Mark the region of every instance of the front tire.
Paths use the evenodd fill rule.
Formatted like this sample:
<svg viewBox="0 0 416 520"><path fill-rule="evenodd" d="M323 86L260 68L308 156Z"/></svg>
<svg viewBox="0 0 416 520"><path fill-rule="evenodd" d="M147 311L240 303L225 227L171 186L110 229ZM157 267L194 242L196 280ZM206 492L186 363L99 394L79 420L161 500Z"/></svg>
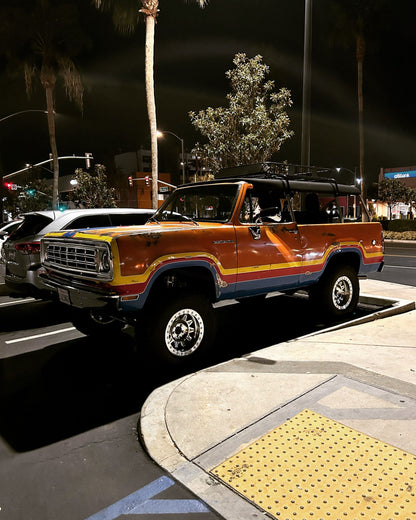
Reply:
<svg viewBox="0 0 416 520"><path fill-rule="evenodd" d="M313 300L317 301L319 298L319 303L323 308L326 313L335 318L341 318L351 315L356 309L359 298L359 283L356 271L352 267L345 265L340 265L330 269L319 283L317 288L314 289L311 294Z"/></svg>
<svg viewBox="0 0 416 520"><path fill-rule="evenodd" d="M178 294L174 297L169 299L160 310L156 305L146 312L146 320L142 320L136 330L136 337L140 338L144 334L145 345L150 356L168 364L185 364L203 357L209 349L213 343L216 329L214 311L210 302L203 295L185 294Z"/></svg>

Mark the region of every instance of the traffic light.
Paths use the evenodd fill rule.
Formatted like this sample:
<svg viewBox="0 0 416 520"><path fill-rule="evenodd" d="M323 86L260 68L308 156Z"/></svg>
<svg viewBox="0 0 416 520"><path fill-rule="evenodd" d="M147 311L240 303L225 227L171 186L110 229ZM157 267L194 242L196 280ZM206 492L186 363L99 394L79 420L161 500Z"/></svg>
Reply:
<svg viewBox="0 0 416 520"><path fill-rule="evenodd" d="M132 176L129 176L128 179L128 183L131 188L133 185L133 180Z"/></svg>
<svg viewBox="0 0 416 520"><path fill-rule="evenodd" d="M150 185L150 178L149 176L145 176L145 185L148 186Z"/></svg>
<svg viewBox="0 0 416 520"><path fill-rule="evenodd" d="M86 167L86 169L90 169L91 165L92 153L85 153Z"/></svg>
<svg viewBox="0 0 416 520"><path fill-rule="evenodd" d="M4 182L4 186L9 190L12 190L13 184L8 182Z"/></svg>
<svg viewBox="0 0 416 520"><path fill-rule="evenodd" d="M36 193L36 189L32 188L27 188L26 191L27 194L31 197L35 196Z"/></svg>

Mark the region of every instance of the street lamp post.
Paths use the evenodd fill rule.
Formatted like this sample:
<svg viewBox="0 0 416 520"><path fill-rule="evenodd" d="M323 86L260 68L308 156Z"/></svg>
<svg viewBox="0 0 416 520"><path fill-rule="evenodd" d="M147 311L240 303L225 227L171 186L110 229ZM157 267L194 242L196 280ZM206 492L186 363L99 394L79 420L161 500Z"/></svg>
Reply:
<svg viewBox="0 0 416 520"><path fill-rule="evenodd" d="M312 0L305 0L304 52L303 73L303 93L302 116L301 147L301 164L303 165L310 166L310 136L311 114L311 54L312 32Z"/></svg>
<svg viewBox="0 0 416 520"><path fill-rule="evenodd" d="M39 163L26 165L25 168L18 170L4 176L3 175L3 179L7 179L17 175L27 170L32 167L43 167L43 165L51 162L51 158L40 162ZM60 160L73 159L83 159L86 161L87 169L89 166L89 162L94 159L91 153L87 153L83 156L72 155L68 156L61 156L57 157L58 161ZM53 170L48 170L51 171Z"/></svg>
<svg viewBox="0 0 416 520"><path fill-rule="evenodd" d="M0 119L0 123L1 122L15 116L25 113L36 112L40 112L45 114L49 113L45 110L35 109L28 109L30 110L25 110L16 112L8 115Z"/></svg>
<svg viewBox="0 0 416 520"><path fill-rule="evenodd" d="M158 131L157 133L157 137L159 138L163 137L164 134L169 134L173 136L179 140L181 144L181 155L182 159L181 163L182 171L182 183L185 184L185 166L184 145L184 140L174 133L170 131Z"/></svg>

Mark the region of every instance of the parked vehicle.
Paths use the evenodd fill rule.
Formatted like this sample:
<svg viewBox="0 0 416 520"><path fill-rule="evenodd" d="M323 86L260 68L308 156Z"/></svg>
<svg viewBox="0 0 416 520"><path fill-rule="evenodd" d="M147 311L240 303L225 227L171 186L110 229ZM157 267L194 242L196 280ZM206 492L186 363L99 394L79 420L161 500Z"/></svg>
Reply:
<svg viewBox="0 0 416 520"><path fill-rule="evenodd" d="M4 260L3 259L3 255L2 250L3 244L14 230L18 228L23 221L22 219L20 219L16 220L10 221L1 225L0 226L0 261Z"/></svg>
<svg viewBox="0 0 416 520"><path fill-rule="evenodd" d="M203 353L215 339L215 315L212 304L221 300L261 297L272 291L294 292L299 289L307 290L325 312L340 317L353 313L357 305L359 294L358 278L382 269L384 245L381 224L369 222L345 222L339 199L352 195L359 198L361 192L354 186L339 185L335 180L282 175L270 164L236 168L220 173L215 180L183 186L174 191L145 226L115 230L99 230L49 234L42 241L42 261L46 270L45 282L59 292L60 300L73 307L73 323L82 332L92 335L101 335L119 330L126 322L136 326L136 341L151 350L152 354L165 361L179 363Z"/></svg>
<svg viewBox="0 0 416 520"><path fill-rule="evenodd" d="M50 298L54 291L45 285L38 275L40 267L40 241L44 234L63 230L84 229L138 225L143 224L153 215L154 210L126 208L100 208L98 209L72 209L64 211L44 211L32 212L22 215L23 221L20 226L10 235L4 246L4 260L6 264L5 277L5 284L12 291L12 295L21 296L31 296L43 298Z"/></svg>

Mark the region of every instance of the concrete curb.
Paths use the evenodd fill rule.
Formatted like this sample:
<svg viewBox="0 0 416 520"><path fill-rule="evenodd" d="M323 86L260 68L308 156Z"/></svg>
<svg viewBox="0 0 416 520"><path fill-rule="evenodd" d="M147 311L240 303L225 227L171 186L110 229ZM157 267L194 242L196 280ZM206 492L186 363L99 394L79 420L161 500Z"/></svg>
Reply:
<svg viewBox="0 0 416 520"><path fill-rule="evenodd" d="M184 467L189 467L190 462L177 447L170 433L165 414L166 408L170 398L184 382L198 376L198 371L161 387L152 392L142 407L139 425L139 433L144 447L147 452L162 468L176 476L177 472L181 473ZM351 327L407 312L416 309L415 302L410 300L388 298L363 294L360 297L360 302L373 305L388 306L369 315L349 322L322 330L313 333L290 341L296 341L309 337L321 335L324 333ZM197 480L204 477L204 479L211 478L204 472L202 474L194 475ZM221 365L230 364L230 360ZM194 466L192 472L197 470Z"/></svg>
<svg viewBox="0 0 416 520"><path fill-rule="evenodd" d="M411 300L386 298L365 294L360 294L359 303L371 305L377 305L386 307L366 316L355 319L348 322L337 325L302 336L302 338L310 337L337 330L348 328L357 325L374 321L380 319L408 312L416 309L416 302Z"/></svg>

